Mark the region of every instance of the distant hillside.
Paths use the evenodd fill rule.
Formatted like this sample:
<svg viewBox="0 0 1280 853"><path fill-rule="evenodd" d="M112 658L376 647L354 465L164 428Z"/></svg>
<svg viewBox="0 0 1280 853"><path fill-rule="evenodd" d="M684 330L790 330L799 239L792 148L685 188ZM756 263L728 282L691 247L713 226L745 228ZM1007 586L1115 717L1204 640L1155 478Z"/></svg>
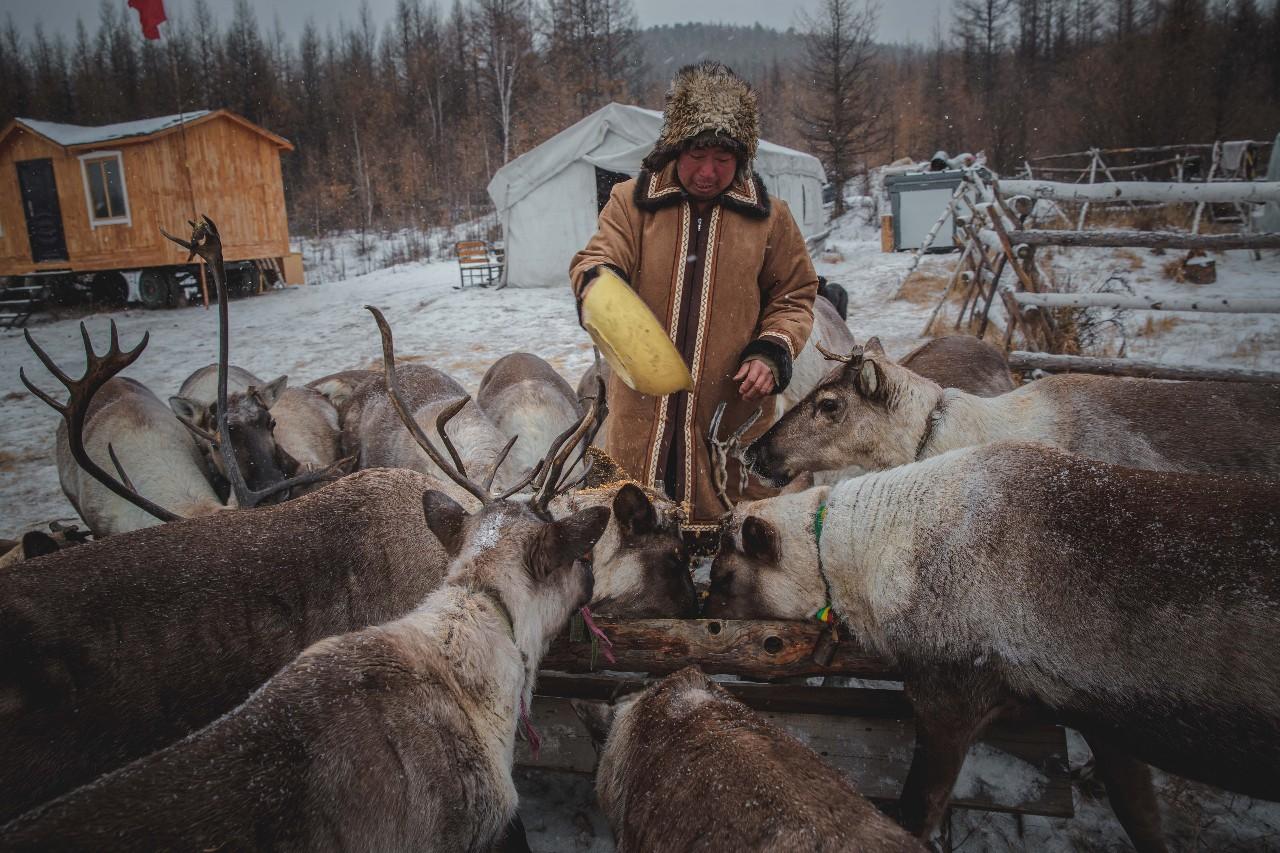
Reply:
<svg viewBox="0 0 1280 853"><path fill-rule="evenodd" d="M707 59L715 59L726 63L742 76L759 86L775 63L785 67L798 57L802 49L802 39L792 29L785 32L759 26L739 26L697 23L687 23L675 25L651 27L640 32L640 41L643 48L647 83L663 86L681 66Z"/></svg>

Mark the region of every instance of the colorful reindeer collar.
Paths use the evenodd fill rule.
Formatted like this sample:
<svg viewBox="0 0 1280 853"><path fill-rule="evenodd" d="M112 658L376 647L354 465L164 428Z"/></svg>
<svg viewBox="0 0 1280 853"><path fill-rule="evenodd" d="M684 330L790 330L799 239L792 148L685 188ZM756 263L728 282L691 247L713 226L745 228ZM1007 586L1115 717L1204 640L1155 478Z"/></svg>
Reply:
<svg viewBox="0 0 1280 853"><path fill-rule="evenodd" d="M831 587L822 562L821 551L821 536L827 513L827 504L821 503L815 512L813 526L819 573L824 585L827 604L816 611L813 618L820 623L829 624L835 622L837 617L831 603L832 601Z"/></svg>

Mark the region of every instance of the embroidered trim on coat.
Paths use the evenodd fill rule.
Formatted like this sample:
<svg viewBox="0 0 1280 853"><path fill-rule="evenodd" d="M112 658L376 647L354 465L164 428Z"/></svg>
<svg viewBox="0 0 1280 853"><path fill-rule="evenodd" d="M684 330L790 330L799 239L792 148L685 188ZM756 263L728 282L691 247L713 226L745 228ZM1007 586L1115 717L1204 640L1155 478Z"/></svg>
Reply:
<svg viewBox="0 0 1280 853"><path fill-rule="evenodd" d="M777 339L783 342L789 356L794 360L796 356L791 339L786 334L774 331L765 331L760 333L759 337L763 338L768 337Z"/></svg>
<svg viewBox="0 0 1280 853"><path fill-rule="evenodd" d="M677 341L680 309L682 301L691 227L691 207L687 203L682 206L681 219L681 236L676 265L677 269L672 302L668 320L668 334L674 345ZM657 481L657 470L668 413L670 395L665 395L660 399L655 433L651 433L651 445L648 475L646 485L654 488Z"/></svg>
<svg viewBox="0 0 1280 853"><path fill-rule="evenodd" d="M694 434L697 387L701 377L705 338L710 315L709 308L717 250L717 234L721 210L720 206L714 206L711 212L706 243L706 254L703 260L703 276L699 296L695 344L692 360L694 390L688 394L684 425L685 439L685 481L684 496L690 507L691 513L694 502L694 462L696 446Z"/></svg>

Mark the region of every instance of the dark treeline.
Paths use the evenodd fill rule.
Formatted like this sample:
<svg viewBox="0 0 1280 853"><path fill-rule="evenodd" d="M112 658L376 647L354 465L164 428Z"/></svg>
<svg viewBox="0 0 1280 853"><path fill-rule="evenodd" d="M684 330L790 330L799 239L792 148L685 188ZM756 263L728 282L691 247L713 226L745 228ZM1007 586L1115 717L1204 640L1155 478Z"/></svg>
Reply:
<svg viewBox="0 0 1280 853"><path fill-rule="evenodd" d="M298 148L283 159L291 225L298 234L321 234L335 229L428 227L474 217L488 210L487 182L498 166L613 99L660 108L667 79L681 63L714 56L735 65L759 88L763 133L774 142L810 149L815 114L839 104L873 104L874 146L859 153L859 167L905 156L926 157L936 149L985 151L996 168L1015 169L1027 155L1083 148L1272 137L1280 123L1280 12L1276 5L1246 0L955 0L956 27L934 33L930 46L876 48L868 81L883 97L867 100L822 90L803 33L720 25L687 25L639 30L630 0L400 0L395 17L379 26L362 5L352 21L309 22L298 36L286 37L280 22L258 22L248 0L238 0L230 21L219 21L199 2L192 17L170 23L157 43L142 40L135 15L121 3L104 3L96 23L78 23L74 38L18 32L11 22L0 34L0 123L19 116L81 124L103 124L199 108L228 108L290 139Z"/></svg>

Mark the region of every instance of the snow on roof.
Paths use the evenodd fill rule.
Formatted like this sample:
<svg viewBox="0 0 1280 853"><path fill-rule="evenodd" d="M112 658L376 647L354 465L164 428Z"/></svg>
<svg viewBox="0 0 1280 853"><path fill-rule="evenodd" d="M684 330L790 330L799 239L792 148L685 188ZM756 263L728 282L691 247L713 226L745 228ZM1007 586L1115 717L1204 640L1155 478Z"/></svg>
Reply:
<svg viewBox="0 0 1280 853"><path fill-rule="evenodd" d="M210 110L194 110L185 113L101 126L83 126L20 118L15 120L33 131L65 147L69 147L110 141L135 136L147 135L178 126L179 122L191 122L209 114Z"/></svg>
<svg viewBox="0 0 1280 853"><path fill-rule="evenodd" d="M657 139L664 118L661 112L615 102L605 106L508 163L496 172L488 186L489 194L499 212L508 209L535 189L579 159L609 170L634 175L638 173L643 157L649 153ZM813 178L825 184L825 173L818 159L809 154L761 140L755 163L755 170L765 175L796 174ZM633 146L624 150L598 151L610 131Z"/></svg>

